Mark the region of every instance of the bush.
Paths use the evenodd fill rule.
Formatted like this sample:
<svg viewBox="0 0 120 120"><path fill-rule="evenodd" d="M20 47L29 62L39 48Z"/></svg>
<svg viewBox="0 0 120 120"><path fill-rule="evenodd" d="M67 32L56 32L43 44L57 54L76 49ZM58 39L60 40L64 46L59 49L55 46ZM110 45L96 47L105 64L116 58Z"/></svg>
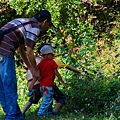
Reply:
<svg viewBox="0 0 120 120"><path fill-rule="evenodd" d="M94 114L105 114L105 113L110 111L111 107L117 96L117 93L120 88L120 84L119 80L117 80L113 78L102 76L98 76L93 79L94 78L84 78L84 79L78 76L78 78L77 79L76 75L67 81L68 85L68 88L65 92L67 96L67 101L66 105L67 107L67 111L76 111L76 110L80 112L84 112L91 115Z"/></svg>

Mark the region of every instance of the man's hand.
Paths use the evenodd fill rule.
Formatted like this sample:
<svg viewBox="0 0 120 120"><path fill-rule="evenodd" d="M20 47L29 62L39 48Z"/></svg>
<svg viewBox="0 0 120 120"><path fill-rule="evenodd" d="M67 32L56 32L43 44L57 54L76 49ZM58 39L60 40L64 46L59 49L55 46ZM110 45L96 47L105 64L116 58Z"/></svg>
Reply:
<svg viewBox="0 0 120 120"><path fill-rule="evenodd" d="M31 69L31 72L33 76L33 79L28 87L28 90L31 91L34 85L37 80L40 80L40 72L38 68L36 69Z"/></svg>

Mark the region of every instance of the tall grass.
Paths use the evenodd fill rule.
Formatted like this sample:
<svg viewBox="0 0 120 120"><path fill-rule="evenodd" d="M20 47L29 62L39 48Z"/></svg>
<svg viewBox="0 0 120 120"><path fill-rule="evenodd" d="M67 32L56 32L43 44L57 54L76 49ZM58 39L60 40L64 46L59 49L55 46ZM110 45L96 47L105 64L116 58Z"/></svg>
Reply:
<svg viewBox="0 0 120 120"><path fill-rule="evenodd" d="M117 92L119 88L117 85L119 82L119 80L117 79L112 81L112 78L108 80L108 79L102 76L100 76L94 79L94 82L91 78L87 78L87 80L86 81L84 77L82 80L82 78L75 74L68 80L66 77L66 81L68 85L68 88L65 90L60 86L59 85L60 89L64 91L67 97L67 101L66 103L61 110L59 116L51 116L43 118L37 118L37 112L39 107L41 103L42 98L37 105L32 105L30 109L26 112L26 120L71 120L116 120L120 119L120 115L117 115L117 117L113 114L115 111L113 108L113 112L111 108L114 106L115 96L117 97ZM26 71L24 72L21 70L17 68L18 89L18 96L19 94L18 101L19 105L21 110L22 110L29 98L27 95L28 92L26 75ZM2 107L0 107L0 120L4 120L4 113L2 109ZM101 113L101 108L104 107L103 111ZM111 80L111 82L107 82L110 80ZM100 105L102 104L103 106L101 107ZM63 72L62 75L64 76ZM111 92L109 91L112 90ZM94 96L93 98L91 97ZM55 106L55 101L54 104ZM73 80L74 78L74 82ZM111 100L111 104L110 102Z"/></svg>

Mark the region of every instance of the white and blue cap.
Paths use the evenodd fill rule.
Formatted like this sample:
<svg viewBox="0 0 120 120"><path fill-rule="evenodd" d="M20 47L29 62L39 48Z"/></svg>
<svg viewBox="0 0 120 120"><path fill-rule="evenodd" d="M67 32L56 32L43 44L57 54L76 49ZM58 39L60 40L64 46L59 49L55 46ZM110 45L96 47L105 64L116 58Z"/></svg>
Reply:
<svg viewBox="0 0 120 120"><path fill-rule="evenodd" d="M55 54L53 47L50 45L44 45L40 50L41 55L49 54L50 53Z"/></svg>

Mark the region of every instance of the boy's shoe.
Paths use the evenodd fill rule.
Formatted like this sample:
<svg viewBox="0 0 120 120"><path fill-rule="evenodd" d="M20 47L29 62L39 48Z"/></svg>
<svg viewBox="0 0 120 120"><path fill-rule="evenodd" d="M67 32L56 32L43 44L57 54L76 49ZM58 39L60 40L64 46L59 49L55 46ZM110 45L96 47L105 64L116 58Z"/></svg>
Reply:
<svg viewBox="0 0 120 120"><path fill-rule="evenodd" d="M37 114L37 118L45 118L47 116L41 115L38 116Z"/></svg>
<svg viewBox="0 0 120 120"><path fill-rule="evenodd" d="M54 117L55 116L59 116L59 113L57 112L53 112Z"/></svg>

